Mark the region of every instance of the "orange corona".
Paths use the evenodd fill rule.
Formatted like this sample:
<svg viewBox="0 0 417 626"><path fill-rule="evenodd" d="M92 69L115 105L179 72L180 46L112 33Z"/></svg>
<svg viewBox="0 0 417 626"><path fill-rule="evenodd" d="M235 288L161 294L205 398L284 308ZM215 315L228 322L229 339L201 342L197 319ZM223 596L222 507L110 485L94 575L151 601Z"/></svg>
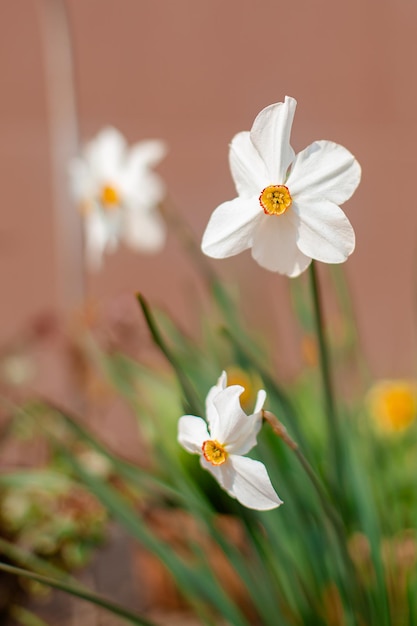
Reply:
<svg viewBox="0 0 417 626"><path fill-rule="evenodd" d="M100 201L104 208L108 209L112 209L120 204L120 196L116 188L111 185L107 184L102 187L100 194Z"/></svg>
<svg viewBox="0 0 417 626"><path fill-rule="evenodd" d="M288 188L283 185L272 185L265 188L262 192L259 198L260 203L265 213L269 215L283 215L292 204L292 198Z"/></svg>
<svg viewBox="0 0 417 626"><path fill-rule="evenodd" d="M215 440L208 440L203 443L202 448L204 458L214 466L222 465L227 459L228 454L224 446Z"/></svg>

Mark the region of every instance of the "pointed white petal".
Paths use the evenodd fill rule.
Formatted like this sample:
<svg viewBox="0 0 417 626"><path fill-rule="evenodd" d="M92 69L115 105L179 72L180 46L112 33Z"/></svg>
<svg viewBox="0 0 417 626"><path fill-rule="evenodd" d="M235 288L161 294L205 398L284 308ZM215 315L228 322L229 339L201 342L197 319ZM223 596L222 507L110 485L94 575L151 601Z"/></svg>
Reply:
<svg viewBox="0 0 417 626"><path fill-rule="evenodd" d="M136 143L130 149L127 160L127 167L135 169L140 169L154 167L166 156L168 150L167 145L163 140L147 140Z"/></svg>
<svg viewBox="0 0 417 626"><path fill-rule="evenodd" d="M239 198L223 203L213 212L205 231L202 242L202 250L205 254L214 258L226 258L237 254L249 248L252 244L252 236L258 222L262 217L263 213L258 197L250 198Z"/></svg>
<svg viewBox="0 0 417 626"><path fill-rule="evenodd" d="M104 211L100 208L98 208L97 212L100 216L101 222L105 230L105 252L109 253L113 252L118 248L122 231L122 211L119 209L114 209L110 211Z"/></svg>
<svg viewBox="0 0 417 626"><path fill-rule="evenodd" d="M163 248L166 237L166 229L165 224L157 211L142 210L140 207L126 206L124 210L123 236L125 243L134 250L145 252L158 252Z"/></svg>
<svg viewBox="0 0 417 626"><path fill-rule="evenodd" d="M265 216L255 232L252 250L252 256L261 266L271 271L277 272L292 277L298 276L307 268L311 260L300 251L297 245L298 232L297 231L297 220L288 212L280 216Z"/></svg>
<svg viewBox="0 0 417 626"><path fill-rule="evenodd" d="M250 198L257 195L259 197L263 189L271 183L268 174L265 164L257 151L250 138L250 133L246 131L237 134L233 139L230 145L229 156L229 162L233 179L239 196L246 198Z"/></svg>
<svg viewBox="0 0 417 626"><path fill-rule="evenodd" d="M261 414L248 415L242 410L239 399L244 390L240 385L233 385L223 390L213 398L213 403L217 411L218 416L218 420L211 432L213 438L225 445L228 452L232 454L242 454L247 452L256 445L256 439L261 423Z"/></svg>
<svg viewBox="0 0 417 626"><path fill-rule="evenodd" d="M317 141L312 144L302 151L295 157L287 183L294 200L299 194L323 198L339 205L348 200L359 184L361 176L361 168L354 156L342 146L329 141Z"/></svg>
<svg viewBox="0 0 417 626"><path fill-rule="evenodd" d="M277 495L272 485L265 467L262 463L246 457L240 456L230 455L227 461L227 465L231 466L235 473L229 492L243 505L249 508L259 510L270 510L276 508L282 504L282 500ZM226 463L222 466L219 466L221 471Z"/></svg>
<svg viewBox="0 0 417 626"><path fill-rule="evenodd" d="M262 389L258 391L256 402L255 404L254 413L257 413L261 411L265 402L266 398L266 394L265 390Z"/></svg>
<svg viewBox="0 0 417 626"><path fill-rule="evenodd" d="M160 176L155 172L149 169L165 156L166 147L163 141L153 140L139 143L132 147L127 156L126 162L120 174L120 184L124 192L133 202L142 204L146 206L153 206L162 200L165 194L165 186Z"/></svg>
<svg viewBox="0 0 417 626"><path fill-rule="evenodd" d="M102 257L108 244L109 238L108 229L104 219L100 211L95 208L85 215L84 220L85 246L85 252L88 268L92 271L97 271L101 268L102 262Z"/></svg>
<svg viewBox="0 0 417 626"><path fill-rule="evenodd" d="M188 452L196 454L202 454L202 444L211 438L208 432L206 422L201 418L189 415L185 415L180 418L178 425L178 441Z"/></svg>
<svg viewBox="0 0 417 626"><path fill-rule="evenodd" d="M125 202L134 206L138 206L145 210L154 208L162 201L165 195L165 184L158 174L150 170L144 170L138 175L134 175L125 168L120 174L118 182Z"/></svg>
<svg viewBox="0 0 417 626"><path fill-rule="evenodd" d="M217 394L213 396L212 401L219 417L216 423L211 430L212 437L223 444L229 444L230 440L231 434L238 430L246 415L242 410L239 399L244 390L243 386L237 385L232 385L222 390Z"/></svg>
<svg viewBox="0 0 417 626"><path fill-rule="evenodd" d="M245 421L238 432L236 432L233 442L227 445L227 450L230 454L237 455L243 455L249 452L257 443L257 436L262 426L262 416L261 412L246 416Z"/></svg>
<svg viewBox="0 0 417 626"><path fill-rule="evenodd" d="M215 386L211 387L207 395L205 404L206 412L206 416L209 427L210 432L216 430L219 417L217 410L213 403L213 398L217 396L219 392L226 388L227 384L227 375L225 371L223 371L217 382Z"/></svg>
<svg viewBox="0 0 417 626"><path fill-rule="evenodd" d="M314 259L327 263L343 263L353 251L355 246L355 236L352 226L342 210L335 204L325 200L309 198L305 196L297 196L297 202L293 202L293 210L299 215L298 240L297 244L302 253Z"/></svg>
<svg viewBox="0 0 417 626"><path fill-rule="evenodd" d="M251 140L265 164L268 172L269 180L268 185L279 184L284 184L287 170L294 157L294 152L290 144L290 136L293 119L296 107L296 100L287 96L284 103L279 103L271 105L262 110L257 116L250 132Z"/></svg>
<svg viewBox="0 0 417 626"><path fill-rule="evenodd" d="M115 183L123 166L127 147L126 141L122 134L116 129L112 127L107 127L100 132L85 148L85 159L89 164L94 176L105 182Z"/></svg>
<svg viewBox="0 0 417 626"><path fill-rule="evenodd" d="M266 393L264 390L260 390L257 395L257 398L253 414L246 416L246 418L234 437L229 437L227 449L231 454L238 455L243 455L250 451L257 443L257 436L262 426L262 410L266 397Z"/></svg>
<svg viewBox="0 0 417 626"><path fill-rule="evenodd" d="M228 461L221 465L215 466L213 465L204 458L204 456L200 456L200 463L203 468L204 469L210 472L224 490L228 492L231 497L236 498L231 492L232 486L234 480L235 474L234 470Z"/></svg>

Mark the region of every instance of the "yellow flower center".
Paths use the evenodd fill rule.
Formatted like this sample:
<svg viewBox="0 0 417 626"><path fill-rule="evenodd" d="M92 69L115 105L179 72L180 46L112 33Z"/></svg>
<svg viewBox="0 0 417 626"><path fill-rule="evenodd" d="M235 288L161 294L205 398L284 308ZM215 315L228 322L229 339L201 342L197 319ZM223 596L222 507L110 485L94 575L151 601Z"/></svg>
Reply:
<svg viewBox="0 0 417 626"><path fill-rule="evenodd" d="M119 205L121 200L118 190L112 185L107 184L102 187L99 198L102 205L105 209L112 209Z"/></svg>
<svg viewBox="0 0 417 626"><path fill-rule="evenodd" d="M204 458L214 466L221 465L227 460L228 454L222 444L215 440L208 440L203 443L202 448Z"/></svg>
<svg viewBox="0 0 417 626"><path fill-rule="evenodd" d="M417 411L417 396L416 387L406 381L384 381L376 385L372 391L370 399L371 401L371 410L375 421L379 428L386 432L399 432L403 431L410 426L416 417Z"/></svg>
<svg viewBox="0 0 417 626"><path fill-rule="evenodd" d="M259 198L260 203L265 213L269 215L282 215L292 205L292 198L288 188L283 185L272 185L265 188L262 192Z"/></svg>

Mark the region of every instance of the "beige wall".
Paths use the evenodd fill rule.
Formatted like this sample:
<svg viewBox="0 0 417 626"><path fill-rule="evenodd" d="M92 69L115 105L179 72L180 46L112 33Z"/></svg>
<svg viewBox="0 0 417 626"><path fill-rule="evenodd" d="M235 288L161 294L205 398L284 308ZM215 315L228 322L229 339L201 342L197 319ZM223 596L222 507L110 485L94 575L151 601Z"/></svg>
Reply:
<svg viewBox="0 0 417 626"><path fill-rule="evenodd" d="M315 139L331 139L345 145L356 155L363 167L363 180L358 192L345 207L357 233L357 250L347 264L365 350L377 375L412 374L413 368L417 222L416 164L417 116L417 4L412 0L177 0L67 0L74 47L81 138L88 139L105 124L115 124L132 142L145 137L162 137L169 143L170 153L160 169L182 214L199 239L209 216L218 203L235 196L227 162L227 146L234 133L249 128L259 109L290 94L299 102L292 141L297 151ZM46 91L39 16L44 0L5 0L0 3L0 220L1 341L19 331L33 315L61 304L63 275L57 264ZM140 289L154 302L165 306L185 324L193 321L191 292L196 283L196 273L173 235L163 253L156 257L143 257L123 250L108 258L103 272L87 280L88 295L107 301L120 294ZM291 348L293 331L286 296L287 280L263 271L245 254L230 260L213 262L213 266L241 287L245 300L259 303L259 322L271 328L278 319L277 350ZM296 360L293 352L280 360L292 368Z"/></svg>

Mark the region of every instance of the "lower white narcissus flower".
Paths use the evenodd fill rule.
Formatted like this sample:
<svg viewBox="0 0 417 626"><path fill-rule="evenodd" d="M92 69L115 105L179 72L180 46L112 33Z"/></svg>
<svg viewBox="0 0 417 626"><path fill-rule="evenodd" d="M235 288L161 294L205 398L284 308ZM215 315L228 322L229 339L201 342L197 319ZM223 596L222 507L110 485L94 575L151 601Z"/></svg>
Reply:
<svg viewBox="0 0 417 626"><path fill-rule="evenodd" d="M274 490L264 465L260 462L244 456L248 452L256 445L256 438L262 424L262 409L266 396L264 389L259 391L253 415L246 415L240 406L239 397L245 389L238 385L227 386L227 373L223 372L216 385L210 389L206 399L206 410L207 424L202 418L190 415L182 416L179 421L178 434L178 441L188 452L201 455L200 460L202 467L210 472L224 489L246 507L258 510L268 510L278 507L282 502Z"/></svg>
<svg viewBox="0 0 417 626"><path fill-rule="evenodd" d="M203 237L202 250L207 255L216 258L226 258L251 248L253 258L264 268L293 277L303 272L314 259L327 263L342 263L354 251L355 235L350 223L339 206L350 198L360 181L361 171L359 164L351 153L341 145L328 141L316 141L296 155L290 144L290 135L296 104L294 98L286 97L284 103L273 104L262 110L256 118L250 132L239 132L231 142L229 156L231 171L239 197L219 205L212 215Z"/></svg>
<svg viewBox="0 0 417 626"><path fill-rule="evenodd" d="M140 142L129 147L123 135L115 128L107 127L86 145L81 156L73 159L70 164L70 180L72 192L84 219L86 253L88 265L92 269L99 269L103 254L115 250L121 240L135 250L146 252L155 252L160 250L164 244L166 235L166 228L157 208L158 203L163 199L165 192L163 181L152 169L165 156L166 150L165 144L159 140L149 140Z"/></svg>

